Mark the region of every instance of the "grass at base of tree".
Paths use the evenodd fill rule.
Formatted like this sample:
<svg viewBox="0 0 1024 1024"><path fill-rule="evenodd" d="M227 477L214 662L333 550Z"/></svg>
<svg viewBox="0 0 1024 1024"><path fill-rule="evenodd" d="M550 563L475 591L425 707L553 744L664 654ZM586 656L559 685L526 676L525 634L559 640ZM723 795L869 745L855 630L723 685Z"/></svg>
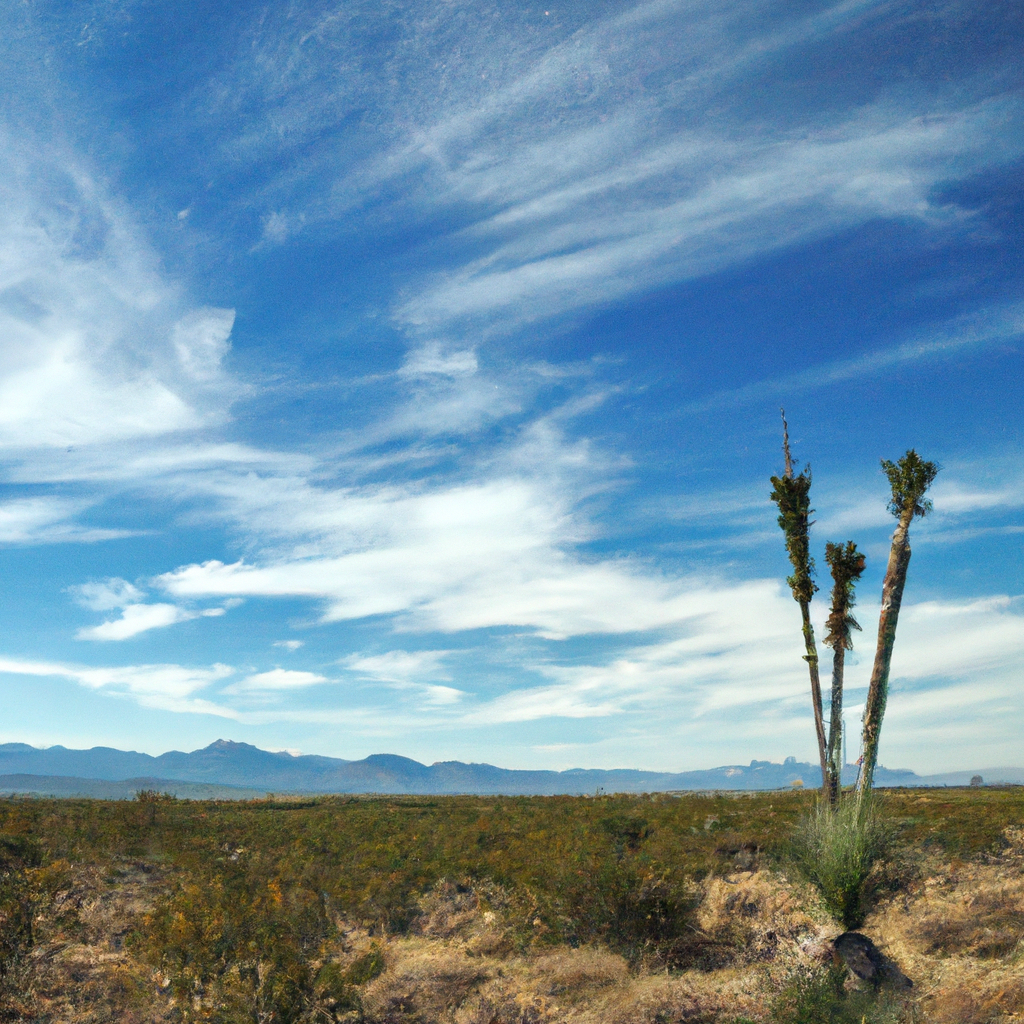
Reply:
<svg viewBox="0 0 1024 1024"><path fill-rule="evenodd" d="M871 989L847 991L844 986L847 975L845 969L830 967L822 970L796 972L787 982L773 1004L771 1014L772 1024L912 1024L917 1018L913 1008L908 1002L885 993L880 994Z"/></svg>
<svg viewBox="0 0 1024 1024"><path fill-rule="evenodd" d="M815 886L827 911L848 930L858 927L863 923L870 897L867 887L873 868L889 854L895 845L896 824L886 815L878 797L858 801L854 795L846 794L835 808L823 799L818 801L810 812L797 823L791 843L792 860L802 875Z"/></svg>

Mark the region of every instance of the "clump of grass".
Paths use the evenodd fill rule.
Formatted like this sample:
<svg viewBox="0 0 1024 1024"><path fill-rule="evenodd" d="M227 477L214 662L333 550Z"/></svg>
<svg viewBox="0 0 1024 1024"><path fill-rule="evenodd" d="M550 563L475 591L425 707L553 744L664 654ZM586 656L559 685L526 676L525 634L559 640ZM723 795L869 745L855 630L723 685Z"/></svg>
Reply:
<svg viewBox="0 0 1024 1024"><path fill-rule="evenodd" d="M872 799L857 800L850 795L833 808L824 800L819 801L811 812L798 822L791 841L792 858L800 873L816 887L827 910L848 930L863 924L868 901L867 882L874 866L890 854L895 840L895 827Z"/></svg>
<svg viewBox="0 0 1024 1024"><path fill-rule="evenodd" d="M825 970L809 972L802 971L793 975L773 1002L771 1019L772 1024L910 1024L914 1019L913 1006L888 996L880 996L872 990L847 991L844 986L846 971L833 965Z"/></svg>

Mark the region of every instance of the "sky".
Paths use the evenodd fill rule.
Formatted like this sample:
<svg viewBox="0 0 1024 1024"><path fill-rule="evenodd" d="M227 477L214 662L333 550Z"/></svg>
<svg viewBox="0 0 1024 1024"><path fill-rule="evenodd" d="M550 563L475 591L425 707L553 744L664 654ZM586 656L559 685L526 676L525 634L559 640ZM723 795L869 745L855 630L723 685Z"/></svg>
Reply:
<svg viewBox="0 0 1024 1024"><path fill-rule="evenodd" d="M0 7L0 572L0 742L190 751L220 738L351 759L379 752L525 768L626 767L677 771L791 756L816 761L806 664L768 477L782 470L780 407L786 408L796 462L812 466L818 637L828 609L824 542L855 540L867 554L846 681L851 760L871 666L881 586L893 523L881 463L912 448L940 465L930 516L917 521L879 759L924 773L1019 764L1024 718L1024 289L1024 64L1024 8L1012 2L677 0L502 5L480 0L292 0L284 4L151 0L32 0Z"/></svg>

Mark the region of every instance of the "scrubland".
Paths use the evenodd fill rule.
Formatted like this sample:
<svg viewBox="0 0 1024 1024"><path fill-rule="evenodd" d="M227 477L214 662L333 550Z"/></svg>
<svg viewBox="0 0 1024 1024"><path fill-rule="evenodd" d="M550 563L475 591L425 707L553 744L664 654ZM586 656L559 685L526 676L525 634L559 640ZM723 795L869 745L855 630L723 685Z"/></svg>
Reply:
<svg viewBox="0 0 1024 1024"><path fill-rule="evenodd" d="M882 804L898 835L894 852L871 874L863 932L914 982L913 988L855 989L833 961L830 940L842 931L788 857L789 841L813 794L599 796L592 798L323 798L309 801L189 802L142 794L135 802L4 800L0 808L0 1020L34 1022L200 1022L272 1024L342 1021L387 1024L667 1024L678 1021L727 1024L933 1021L939 1024L1024 1023L1024 790L1013 789L889 791Z"/></svg>

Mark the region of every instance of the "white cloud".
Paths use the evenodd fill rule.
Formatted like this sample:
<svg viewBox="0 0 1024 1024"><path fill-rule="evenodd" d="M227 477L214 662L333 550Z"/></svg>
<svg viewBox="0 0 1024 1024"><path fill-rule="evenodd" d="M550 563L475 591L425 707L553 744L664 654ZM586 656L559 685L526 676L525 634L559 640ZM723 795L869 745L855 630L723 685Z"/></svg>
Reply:
<svg viewBox="0 0 1024 1024"><path fill-rule="evenodd" d="M590 562L570 553L573 545L588 536L590 530L571 510L564 495L536 480L514 477L432 491L396 488L329 493L294 487L283 490L280 505L251 509L279 534L289 527L297 541L312 526L317 541L300 545L294 555L269 557L262 564L209 562L185 567L159 577L159 584L181 599L215 595L306 596L326 601L325 621L400 614L405 628L453 631L493 625L521 625L551 636L651 628L676 621L692 604L685 594L689 583L659 578L640 563L625 559ZM265 493L279 490L275 483Z"/></svg>
<svg viewBox="0 0 1024 1024"><path fill-rule="evenodd" d="M16 137L0 127L0 329L5 341L0 356L0 447L11 453L146 439L221 422L229 382L219 369L233 318L232 311L205 309L190 312L177 287L160 273L157 260L128 212L107 194L79 157L55 138L38 139L23 131Z"/></svg>
<svg viewBox="0 0 1024 1024"><path fill-rule="evenodd" d="M294 640L278 641L273 642L272 646L283 648L290 652L293 652L299 649L304 645L304 641Z"/></svg>
<svg viewBox="0 0 1024 1024"><path fill-rule="evenodd" d="M399 372L399 376L412 378L436 375L452 377L472 376L478 369L477 357L473 350L452 350L446 351L435 342L422 347L410 350Z"/></svg>
<svg viewBox="0 0 1024 1024"><path fill-rule="evenodd" d="M206 382L216 379L221 369L221 365L230 348L229 340L235 317L235 310L204 308L188 314L174 326L172 333L173 343L181 364L188 374L197 380Z"/></svg>
<svg viewBox="0 0 1024 1024"><path fill-rule="evenodd" d="M27 676L65 678L90 689L108 692L114 695L131 698L144 707L179 712L217 715L221 717L238 718L235 711L194 695L234 673L234 669L218 663L208 668L193 669L177 665L150 665L115 667L87 667L0 657L0 673Z"/></svg>
<svg viewBox="0 0 1024 1024"><path fill-rule="evenodd" d="M540 185L524 202L474 226L474 233L493 242L491 252L456 273L445 273L399 307L399 321L430 332L456 321L501 318L490 327L507 330L526 321L622 296L636 289L707 274L766 251L881 216L940 217L927 200L932 185L949 173L949 164L967 152L985 148L995 114L984 105L976 110L923 121L914 112L874 109L826 132L740 142L695 133L670 144L668 150L634 153L635 138L617 140L625 166L612 175L601 166L579 181L580 168L563 154L578 145L593 153L592 128L576 139L560 137L548 157L565 175L556 200L544 178L515 167L517 156L511 152L476 169L466 166L446 172L454 190L492 191L495 173ZM637 191L623 204L620 192L625 186Z"/></svg>
<svg viewBox="0 0 1024 1024"><path fill-rule="evenodd" d="M451 652L430 650L418 651L393 650L380 655L351 655L341 660L340 664L351 671L370 678L384 681L401 683L428 678L450 678L442 665L443 659Z"/></svg>
<svg viewBox="0 0 1024 1024"><path fill-rule="evenodd" d="M744 743L764 742L769 722L776 741L812 750L807 671L801 663L798 611L783 589L766 584L760 588L722 589L707 599L707 614L685 637L637 646L607 662L573 666L538 664L535 670L553 680L549 685L521 688L468 709L463 719L470 724L521 722L554 717L612 719L614 733L620 736L657 714L659 733L648 740L651 761L673 765L668 746L684 737L704 751L710 743L735 750ZM892 664L891 689L883 730L883 754L889 766L910 764L922 772L1019 761L1018 731L1024 724L1019 698L1019 666L1024 655L1024 614L1020 598L1000 597L962 601L929 601L903 605ZM848 694L863 694L870 675L878 607L869 603L859 610L864 632L845 676ZM864 700L860 696L846 707L852 757L857 745L858 715Z"/></svg>
<svg viewBox="0 0 1024 1024"><path fill-rule="evenodd" d="M330 681L325 677L315 673L276 668L269 671L248 676L226 688L224 693L241 693L249 691L283 691L304 688Z"/></svg>
<svg viewBox="0 0 1024 1024"><path fill-rule="evenodd" d="M96 502L86 499L67 499L52 497L35 497L11 500L0 504L0 544L94 543L133 535L136 531L87 527L74 522L75 518L93 506Z"/></svg>
<svg viewBox="0 0 1024 1024"><path fill-rule="evenodd" d="M464 690L432 681L437 679L448 680L452 677L442 663L450 651L427 650L417 651L393 650L377 655L352 655L342 659L339 664L361 677L385 683L392 689L414 693L414 701L420 706L429 710L449 708L461 703L468 695Z"/></svg>
<svg viewBox="0 0 1024 1024"><path fill-rule="evenodd" d="M962 317L937 326L924 335L898 344L892 347L864 354L852 359L817 365L790 375L751 383L738 388L716 393L684 406L684 412L695 415L714 410L830 386L845 381L877 375L900 365L948 358L969 349L986 347L1024 335L1024 305L1014 303L987 310L983 316Z"/></svg>
<svg viewBox="0 0 1024 1024"><path fill-rule="evenodd" d="M122 609L121 616L117 619L107 621L99 625L80 629L75 635L79 639L114 641L125 640L148 630L165 627L195 618L199 613L191 612L172 604L156 603L152 604L129 604Z"/></svg>
<svg viewBox="0 0 1024 1024"><path fill-rule="evenodd" d="M505 11L496 19L463 9L455 20L413 3L400 46L389 52L387 66L359 76L338 72L340 52L359 67L368 57L353 50L352 22L370 17L351 4L254 27L222 88L247 97L255 112L223 155L231 162L277 157L283 170L259 199L275 196L295 209L270 213L266 223L349 221L368 207L375 213L382 193L402 195L387 218L436 224L439 210L453 210L460 228L451 248L455 265L407 286L395 307L398 322L430 344L468 322L480 326L482 336L670 282L704 275L784 246L881 218L896 218L944 228L970 221L972 214L934 199L934 186L1020 155L1020 98L1002 89L997 71L947 88L853 88L838 59L854 36L886 13L877 2L840 2L812 12L762 3L727 5L654 1L595 15L562 11L565 28L538 32L527 16ZM809 44L825 55L814 102L774 101L762 83ZM354 110L385 112L364 137L351 124ZM319 146L329 124L338 135Z"/></svg>
<svg viewBox="0 0 1024 1024"><path fill-rule="evenodd" d="M94 611L107 611L138 603L144 595L139 589L124 579L113 577L101 582L91 582L71 587L69 590L79 604Z"/></svg>

